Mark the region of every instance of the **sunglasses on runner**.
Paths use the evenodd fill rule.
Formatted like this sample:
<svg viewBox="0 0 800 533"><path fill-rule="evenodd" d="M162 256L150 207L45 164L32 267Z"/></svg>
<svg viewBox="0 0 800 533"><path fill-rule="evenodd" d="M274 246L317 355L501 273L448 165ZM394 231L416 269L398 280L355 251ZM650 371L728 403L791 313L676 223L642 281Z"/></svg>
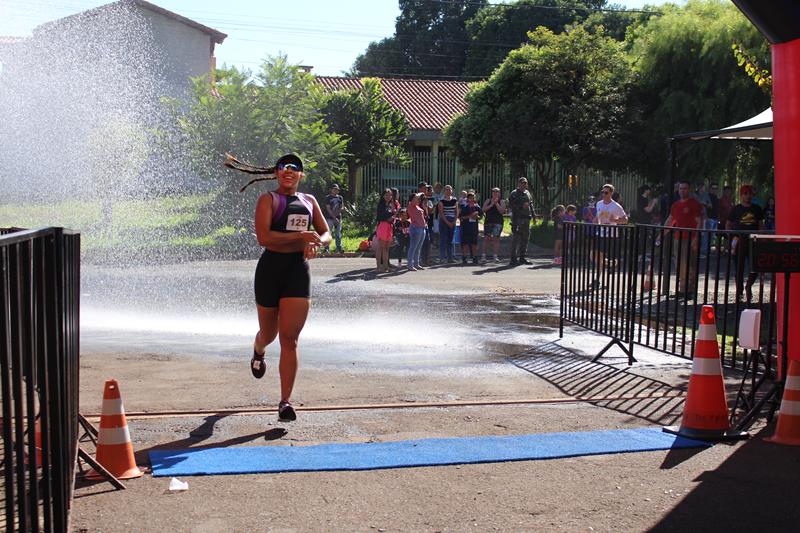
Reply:
<svg viewBox="0 0 800 533"><path fill-rule="evenodd" d="M301 170L299 166L295 164L291 163L282 163L277 165L277 170L288 170L299 171Z"/></svg>

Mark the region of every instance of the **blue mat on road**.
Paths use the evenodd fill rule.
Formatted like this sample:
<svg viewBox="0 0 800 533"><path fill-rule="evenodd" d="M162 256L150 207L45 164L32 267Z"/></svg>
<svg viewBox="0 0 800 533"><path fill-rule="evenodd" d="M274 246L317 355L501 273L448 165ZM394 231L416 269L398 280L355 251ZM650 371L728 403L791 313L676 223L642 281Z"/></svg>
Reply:
<svg viewBox="0 0 800 533"><path fill-rule="evenodd" d="M606 431L427 439L389 442L330 444L303 446L266 445L261 446L150 451L153 476L177 476L258 473L361 470L563 458L586 455L639 452L670 449L708 447L709 444L666 433L658 427Z"/></svg>

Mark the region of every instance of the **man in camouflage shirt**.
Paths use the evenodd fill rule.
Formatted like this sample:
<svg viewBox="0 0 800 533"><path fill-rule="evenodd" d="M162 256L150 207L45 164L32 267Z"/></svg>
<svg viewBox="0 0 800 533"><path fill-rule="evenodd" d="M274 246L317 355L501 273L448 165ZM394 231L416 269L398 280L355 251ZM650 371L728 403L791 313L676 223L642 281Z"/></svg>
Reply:
<svg viewBox="0 0 800 533"><path fill-rule="evenodd" d="M533 210L533 203L531 195L528 189L528 180L524 177L519 177L517 188L510 194L508 203L512 213L511 218L512 240L510 254L511 258L510 265L524 264L528 265L532 264L526 258L527 247L530 235L530 227Z"/></svg>

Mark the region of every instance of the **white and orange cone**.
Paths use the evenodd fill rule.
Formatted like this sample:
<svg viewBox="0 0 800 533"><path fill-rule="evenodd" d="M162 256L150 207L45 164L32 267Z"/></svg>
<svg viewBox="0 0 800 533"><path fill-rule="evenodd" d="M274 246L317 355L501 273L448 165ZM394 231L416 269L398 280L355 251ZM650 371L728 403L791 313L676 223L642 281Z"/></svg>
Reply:
<svg viewBox="0 0 800 533"><path fill-rule="evenodd" d="M790 360L782 399L780 407L776 430L773 436L765 439L767 441L773 443L796 446L800 446L800 361L796 360Z"/></svg>
<svg viewBox="0 0 800 533"><path fill-rule="evenodd" d="M717 338L714 307L710 305L703 305L700 317L700 323L695 342L695 351L682 421L679 428L671 427L664 428L665 431L689 438L704 440L726 440L747 438L748 434L744 432L731 431L728 415L728 410Z"/></svg>
<svg viewBox="0 0 800 533"><path fill-rule="evenodd" d="M143 472L136 466L131 439L126 420L118 384L116 380L112 379L106 381L104 391L96 454L96 460L117 479L129 479L142 476ZM91 479L99 479L104 477L93 469L86 476Z"/></svg>

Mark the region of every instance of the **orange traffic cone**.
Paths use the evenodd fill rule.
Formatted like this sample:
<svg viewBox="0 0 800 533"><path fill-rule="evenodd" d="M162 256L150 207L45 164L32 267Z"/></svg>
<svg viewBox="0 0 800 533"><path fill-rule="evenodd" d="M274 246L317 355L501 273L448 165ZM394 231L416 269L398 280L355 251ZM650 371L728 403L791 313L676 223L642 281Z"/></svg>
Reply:
<svg viewBox="0 0 800 533"><path fill-rule="evenodd" d="M143 472L136 466L132 445L117 381L113 379L106 381L104 391L96 455L96 460L114 476L119 479L129 479L142 476ZM91 479L99 479L104 477L93 469L86 476Z"/></svg>
<svg viewBox="0 0 800 533"><path fill-rule="evenodd" d="M730 440L744 438L750 436L745 432L732 431L729 424L728 411L717 338L714 307L710 305L704 305L701 312L699 329L696 336L695 351L683 416L680 428L666 427L665 431L689 438L704 440Z"/></svg>
<svg viewBox="0 0 800 533"><path fill-rule="evenodd" d="M800 445L800 361L796 360L790 360L789 362L783 396L780 407L776 430L773 436L765 439L769 442L796 446Z"/></svg>

